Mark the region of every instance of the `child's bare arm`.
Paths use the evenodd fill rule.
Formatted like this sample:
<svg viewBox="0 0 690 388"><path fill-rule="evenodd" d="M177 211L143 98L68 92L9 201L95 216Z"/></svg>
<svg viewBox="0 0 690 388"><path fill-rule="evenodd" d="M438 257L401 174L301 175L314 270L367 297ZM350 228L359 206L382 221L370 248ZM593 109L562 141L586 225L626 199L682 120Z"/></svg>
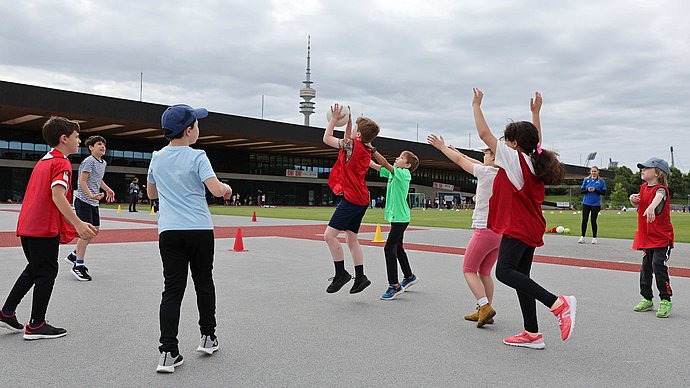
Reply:
<svg viewBox="0 0 690 388"><path fill-rule="evenodd" d="M386 169L392 173L393 174L394 173L394 169L392 165L377 151L374 154L375 159L380 163L381 167Z"/></svg>
<svg viewBox="0 0 690 388"><path fill-rule="evenodd" d="M381 167L382 166L378 164L373 161L370 160L370 165L369 163L370 168L371 168L377 171L380 171Z"/></svg>
<svg viewBox="0 0 690 388"><path fill-rule="evenodd" d="M80 220L72 208L65 195L66 193L66 188L60 184L56 184L51 188L52 200L60 212L65 218L76 230L80 238L87 240L91 239L96 236L98 231L93 225L84 222Z"/></svg>
<svg viewBox="0 0 690 388"><path fill-rule="evenodd" d="M147 195L150 200L157 199L158 199L158 194L156 185L152 183L148 182L147 183Z"/></svg>
<svg viewBox="0 0 690 388"><path fill-rule="evenodd" d="M650 223L654 221L656 216L655 211L656 207L660 204L664 197L664 194L657 192L654 198L651 203L644 212L643 214L646 218L647 223Z"/></svg>
<svg viewBox="0 0 690 388"><path fill-rule="evenodd" d="M90 199L95 200L100 200L105 195L102 193L92 193L89 188L87 182L87 181L89 174L88 172L82 172L79 177L79 184L82 190Z"/></svg>
<svg viewBox="0 0 690 388"><path fill-rule="evenodd" d="M530 98L530 109L532 113L532 122L538 130L539 144L543 143L542 142L542 135L540 119L540 110L542 106L542 98L541 93L537 91L534 98Z"/></svg>
<svg viewBox="0 0 690 388"><path fill-rule="evenodd" d="M103 181L102 180L100 186L106 193L106 201L109 202L114 202L115 200L115 194L113 190Z"/></svg>
<svg viewBox="0 0 690 388"><path fill-rule="evenodd" d="M352 120L351 113L347 116L349 116L344 135L344 139L348 139L352 138ZM349 106L348 107L348 112L351 112L351 110Z"/></svg>
<svg viewBox="0 0 690 388"><path fill-rule="evenodd" d="M339 139L332 135L335 127L335 123L343 117L342 111L342 107L336 104L331 109L331 119L327 125L326 129L323 136L323 142L327 145L334 148L339 148ZM347 137L344 138L347 139Z"/></svg>
<svg viewBox="0 0 690 388"><path fill-rule="evenodd" d="M478 134L482 140L491 150L494 154L496 151L497 139L490 129L481 109L481 104L483 97L483 92L477 88L473 88L473 102L472 100L473 114Z"/></svg>
<svg viewBox="0 0 690 388"><path fill-rule="evenodd" d="M216 197L223 197L227 199L232 195L232 191L231 187L227 184L220 182L217 177L213 177L205 180L204 183L212 194Z"/></svg>
<svg viewBox="0 0 690 388"><path fill-rule="evenodd" d="M456 150L452 149L445 145L444 140L442 136L437 137L435 134L430 134L427 138L428 143L430 144L440 151L447 157L452 161L459 166L464 170L470 174L474 175L474 165L473 161L479 162L471 158L470 158Z"/></svg>

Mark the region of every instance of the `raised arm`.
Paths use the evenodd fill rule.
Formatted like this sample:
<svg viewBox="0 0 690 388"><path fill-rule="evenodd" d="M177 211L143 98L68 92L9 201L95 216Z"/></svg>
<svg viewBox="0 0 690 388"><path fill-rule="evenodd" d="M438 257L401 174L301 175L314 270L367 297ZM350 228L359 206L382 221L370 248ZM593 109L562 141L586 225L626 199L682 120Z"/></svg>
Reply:
<svg viewBox="0 0 690 388"><path fill-rule="evenodd" d="M348 112L350 112L348 115L348 120L345 131L344 135L344 139L348 139L352 138L352 121L351 110L349 106L348 107Z"/></svg>
<svg viewBox="0 0 690 388"><path fill-rule="evenodd" d="M380 163L381 167L385 168L386 169L392 173L394 173L394 169L392 165L377 151L374 154L375 159Z"/></svg>
<svg viewBox="0 0 690 388"><path fill-rule="evenodd" d="M430 134L427 138L427 142L443 153L447 157L452 161L459 166L464 170L470 174L474 175L474 164L479 163L478 161L471 158L454 149L452 149L445 145L444 140L442 136L437 137L435 134Z"/></svg>
<svg viewBox="0 0 690 388"><path fill-rule="evenodd" d="M334 136L333 135L334 130L336 122L345 116L342 113L342 107L335 103L331 110L331 119L327 125L326 129L323 136L323 142L327 145L334 148L339 148L339 139Z"/></svg>
<svg viewBox="0 0 690 388"><path fill-rule="evenodd" d="M472 100L473 114L478 134L482 140L491 150L495 154L496 151L497 139L490 129L485 119L480 106L483 98L483 92L477 88L473 88L473 102Z"/></svg>
<svg viewBox="0 0 690 388"><path fill-rule="evenodd" d="M377 171L380 171L381 167L380 165L371 160L370 161L369 167Z"/></svg>
<svg viewBox="0 0 690 388"><path fill-rule="evenodd" d="M542 135L540 119L540 110L542 106L542 97L539 91L535 92L535 97L530 98L530 109L532 113L532 122L538 130L539 140L539 144L542 144Z"/></svg>

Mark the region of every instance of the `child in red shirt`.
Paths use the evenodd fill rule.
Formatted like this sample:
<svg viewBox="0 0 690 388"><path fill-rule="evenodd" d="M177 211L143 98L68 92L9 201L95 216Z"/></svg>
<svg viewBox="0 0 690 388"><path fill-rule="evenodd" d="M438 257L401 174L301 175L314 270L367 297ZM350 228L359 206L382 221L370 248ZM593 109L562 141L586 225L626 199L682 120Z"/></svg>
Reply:
<svg viewBox="0 0 690 388"><path fill-rule="evenodd" d="M572 296L556 296L545 289L531 278L530 273L535 248L543 245L543 236L546 225L541 208L544 198L544 184L557 184L563 179L565 172L564 166L558 161L556 153L541 149L541 130L539 113L542 105L542 97L538 91L530 102L532 121L512 122L508 124L500 141L492 133L484 117L480 107L483 95L480 89L474 89L473 112L478 134L495 155L495 165L500 168L495 179L489 207L487 226L496 233L502 234L496 270L496 279L516 290L522 312L524 328L521 333L502 340L507 345L538 349L545 348L543 337L538 331L536 300L548 307L557 319L563 341L569 339L574 327L576 315L576 298Z"/></svg>
<svg viewBox="0 0 690 388"><path fill-rule="evenodd" d="M71 182L72 166L66 156L77 152L80 143L79 124L61 117L52 117L43 125L42 134L47 144L53 147L35 166L29 181L18 219L17 230L28 264L15 283L0 313L0 325L16 332L25 331L24 338L28 340L58 338L66 335L66 329L54 327L45 322L45 316L58 269L57 259L60 243L69 243L77 234L84 239L92 239L98 232L93 225L82 222L71 207ZM32 304L31 320L25 327L16 320L16 308L33 285L34 290Z"/></svg>
<svg viewBox="0 0 690 388"><path fill-rule="evenodd" d="M633 249L644 251L640 273L640 289L643 299L634 307L634 311L639 312L649 311L653 308L652 277L654 275L660 299L660 304L655 316L659 318L665 318L670 315L672 307L671 297L672 293L667 263L674 244L674 232L670 216L670 194L667 185L667 177L670 172L668 163L662 159L656 158L651 158L645 162L637 165L641 170L641 178L645 181L640 187L640 193L630 195L630 201L633 206L638 208L638 227L633 244Z"/></svg>
<svg viewBox="0 0 690 388"><path fill-rule="evenodd" d="M369 203L369 194L365 179L374 149L370 144L379 132L379 126L371 119L364 117L357 118L355 130L353 135L351 116L348 120L343 140L333 136L333 132L336 122L344 117L341 111L342 107L336 104L332 111L332 117L328 124L323 137L324 143L340 150L338 158L329 175L329 185L335 194L343 196L336 209L324 233L324 238L329 248L335 267L335 275L327 289L327 293L334 293L338 291L353 278L345 269L343 249L338 239L338 235L341 231L345 231L346 242L351 253L355 268L355 281L350 291L351 294L361 292L371 283L363 272L363 254L357 239L358 230Z"/></svg>

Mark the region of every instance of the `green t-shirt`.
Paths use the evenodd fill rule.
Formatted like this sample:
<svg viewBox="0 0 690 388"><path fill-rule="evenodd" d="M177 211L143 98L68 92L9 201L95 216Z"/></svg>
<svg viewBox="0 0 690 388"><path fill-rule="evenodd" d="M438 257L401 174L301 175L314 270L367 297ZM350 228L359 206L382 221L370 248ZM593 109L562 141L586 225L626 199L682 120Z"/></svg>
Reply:
<svg viewBox="0 0 690 388"><path fill-rule="evenodd" d="M406 168L393 167L394 173L382 167L380 171L380 176L388 179L386 194L386 201L384 219L390 222L406 223L410 223L410 210L408 202L408 195L411 178L410 170Z"/></svg>

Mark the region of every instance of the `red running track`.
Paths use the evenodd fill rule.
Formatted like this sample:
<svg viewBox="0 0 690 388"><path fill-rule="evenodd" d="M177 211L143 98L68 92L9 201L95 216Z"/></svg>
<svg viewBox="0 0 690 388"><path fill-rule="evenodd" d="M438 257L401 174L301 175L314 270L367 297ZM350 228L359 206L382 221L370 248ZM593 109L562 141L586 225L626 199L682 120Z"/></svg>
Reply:
<svg viewBox="0 0 690 388"><path fill-rule="evenodd" d="M244 238L259 237L280 237L309 240L323 240L322 234L325 229L326 224L313 224L309 225L255 226L242 226L242 233ZM639 272L641 264L614 262L608 261L540 255L534 255L534 262L550 264L603 269L630 272ZM101 230L92 244L111 243L150 242L158 240L157 230L153 228L143 228L139 229L121 229ZM464 255L466 248L426 244L410 243L405 243L405 249L419 251L448 254ZM0 232L0 247L17 247L21 246L19 238L12 232ZM235 238L238 227L226 227L216 226L214 230L216 238ZM674 267L669 267L669 275L677 277L690 278L690 268ZM102 217L106 220L148 224L156 224L156 221ZM359 239L360 245L384 247L384 243L375 243L368 240ZM360 233L375 233L375 227L370 225L361 225ZM381 226L382 231L390 231L389 226ZM420 230L420 228L410 228L407 230Z"/></svg>

